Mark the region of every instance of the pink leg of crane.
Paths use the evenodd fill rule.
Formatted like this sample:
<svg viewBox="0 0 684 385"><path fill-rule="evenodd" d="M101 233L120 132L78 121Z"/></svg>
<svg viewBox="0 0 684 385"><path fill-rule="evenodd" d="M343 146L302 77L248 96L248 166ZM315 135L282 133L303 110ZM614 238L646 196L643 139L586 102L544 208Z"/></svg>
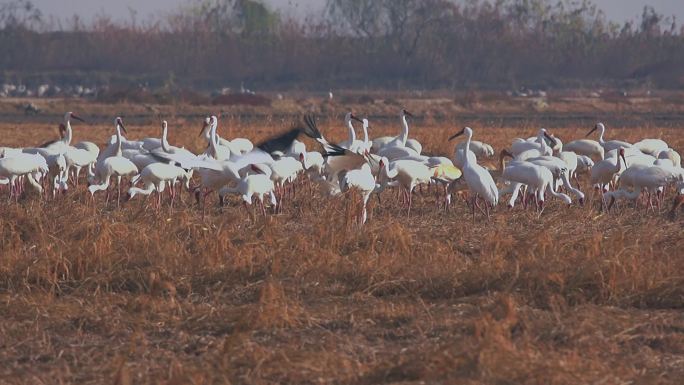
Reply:
<svg viewBox="0 0 684 385"><path fill-rule="evenodd" d="M411 208L412 204L412 189L408 189L410 190L407 190L408 200L408 207L407 216L410 217Z"/></svg>

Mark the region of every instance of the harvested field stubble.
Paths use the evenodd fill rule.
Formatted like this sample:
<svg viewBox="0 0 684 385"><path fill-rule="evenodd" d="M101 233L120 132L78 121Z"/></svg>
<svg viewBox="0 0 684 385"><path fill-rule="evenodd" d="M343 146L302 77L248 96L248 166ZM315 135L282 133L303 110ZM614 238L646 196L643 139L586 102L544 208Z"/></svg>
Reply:
<svg viewBox="0 0 684 385"><path fill-rule="evenodd" d="M30 195L16 204L0 201L0 383L115 383L119 384L262 383L402 383L563 384L594 383L679 384L684 376L684 241L681 218L670 222L663 213L647 213L623 204L614 212L602 215L588 207L566 207L552 200L542 215L498 207L491 221L472 221L461 199L449 213L437 211L432 193L420 195L409 219L393 192L384 192L381 204L372 198L370 222L361 229L353 224L352 206L345 197L325 198L302 187L282 215L264 217L232 199L226 208L218 209L213 196L204 217L187 193L179 206L156 211L140 199L124 203L121 209L98 198L93 208L83 187L47 203ZM410 135L421 141L426 152L451 155L453 144L444 140L461 126L434 122L426 126L415 122ZM53 127L26 124L0 127L7 146L32 146L56 136ZM535 135L536 126L522 127L476 127L476 137L500 149L514 138ZM676 149L684 148L678 129L650 127L626 130L611 128L610 135L632 142L645 137L663 137ZM204 146L196 136L197 122L170 122L170 142L197 151ZM230 133L258 140L286 128L288 124L231 122ZM105 142L113 127L74 125L75 139ZM585 128L549 129L566 142L584 135ZM128 126L132 138L158 135L156 124L143 127ZM373 125L372 136L395 134L398 124ZM320 125L333 139L345 137L340 123Z"/></svg>

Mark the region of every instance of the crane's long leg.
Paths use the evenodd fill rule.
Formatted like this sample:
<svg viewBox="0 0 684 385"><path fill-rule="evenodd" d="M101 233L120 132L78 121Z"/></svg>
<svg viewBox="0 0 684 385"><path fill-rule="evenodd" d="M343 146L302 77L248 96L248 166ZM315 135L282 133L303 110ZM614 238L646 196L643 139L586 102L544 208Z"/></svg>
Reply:
<svg viewBox="0 0 684 385"><path fill-rule="evenodd" d="M260 195L259 197L259 201L263 216L266 217L266 212L265 205L263 199L263 195Z"/></svg>
<svg viewBox="0 0 684 385"><path fill-rule="evenodd" d="M171 195L170 208L173 208L174 203L176 195L175 186L176 185L172 185L170 191Z"/></svg>
<svg viewBox="0 0 684 385"><path fill-rule="evenodd" d="M412 204L412 199L413 187L411 187L411 188L407 190L408 200L408 207L407 216L410 217L411 208Z"/></svg>
<svg viewBox="0 0 684 385"><path fill-rule="evenodd" d="M80 165L75 168L75 186L78 187L79 185L79 177L81 169Z"/></svg>
<svg viewBox="0 0 684 385"><path fill-rule="evenodd" d="M121 187L121 184L123 179L121 176L117 176L117 207L120 207Z"/></svg>

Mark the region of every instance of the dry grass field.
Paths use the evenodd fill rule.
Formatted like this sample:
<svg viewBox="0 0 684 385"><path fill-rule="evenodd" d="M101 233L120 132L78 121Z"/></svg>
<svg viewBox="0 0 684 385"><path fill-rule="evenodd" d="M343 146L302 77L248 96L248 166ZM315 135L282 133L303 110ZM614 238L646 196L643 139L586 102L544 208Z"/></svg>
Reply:
<svg viewBox="0 0 684 385"><path fill-rule="evenodd" d="M376 383L549 384L681 384L684 374L684 214L672 222L666 214L636 210L624 203L611 213L598 213L595 200L582 207L550 202L541 217L519 208L509 211L501 204L489 222L480 215L474 223L464 202L459 199L448 213L437 210L432 193L419 194L409 218L393 192L383 192L382 201L372 200L369 223L361 228L354 225L349 197L326 198L302 185L282 214L265 217L233 200L221 210L212 196L204 217L188 193L174 209L166 205L158 212L139 197L117 208L115 203L105 204L101 195L92 206L84 187L48 202L29 194L17 204L6 202L7 189L0 192L0 384L372 384ZM453 145L445 140L464 124L455 118L444 121L425 119L413 123L410 134L422 142L425 152L452 155ZM2 123L0 145L20 146L36 145L57 135L54 123ZM289 127L290 121L275 118L248 122L225 118L219 127L221 134L260 140ZM501 148L515 138L535 135L538 124L532 121L511 127L474 122L475 138ZM678 150L684 149L681 127L648 126L626 129L609 126L607 136L634 142L644 137L662 137ZM200 151L199 119L170 119L170 143ZM75 139L103 143L114 131L113 125L74 123ZM158 135L159 128L152 115L128 126L130 139ZM590 127L573 124L548 129L566 142L584 135ZM395 134L399 123L389 119L372 126L372 136ZM331 138L344 138L341 120L319 124Z"/></svg>

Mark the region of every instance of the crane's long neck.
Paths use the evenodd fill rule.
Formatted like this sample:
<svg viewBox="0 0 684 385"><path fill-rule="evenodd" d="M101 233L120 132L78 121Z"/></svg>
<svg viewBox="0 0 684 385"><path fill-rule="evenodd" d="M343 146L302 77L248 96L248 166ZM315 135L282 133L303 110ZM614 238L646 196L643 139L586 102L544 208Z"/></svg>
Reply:
<svg viewBox="0 0 684 385"><path fill-rule="evenodd" d="M116 151L115 156L117 156L117 157L122 155L122 140L121 129L119 125L117 123L116 130L116 139L117 137L116 144Z"/></svg>
<svg viewBox="0 0 684 385"><path fill-rule="evenodd" d="M210 132L209 136L210 150L212 156L216 159L218 159L218 150L217 152L218 141L216 131L216 122L212 122L210 128L209 132Z"/></svg>
<svg viewBox="0 0 684 385"><path fill-rule="evenodd" d="M408 138L408 134L409 128L406 117L407 116L402 114L401 118L402 130L401 135L400 133L400 138L403 144L404 145L405 145Z"/></svg>
<svg viewBox="0 0 684 385"><path fill-rule="evenodd" d="M574 194L578 199L582 199L584 198L584 194L579 190L573 187L570 183L566 172L562 172L561 175L561 179L563 183L563 185L566 189Z"/></svg>
<svg viewBox="0 0 684 385"><path fill-rule="evenodd" d="M599 143L603 146L605 143L604 137L604 133L605 129L603 125L602 125L600 126L599 127Z"/></svg>
<svg viewBox="0 0 684 385"><path fill-rule="evenodd" d="M395 167L390 168L389 164L385 163L384 166L385 173L388 178L391 179L395 178L396 177L398 173L398 170L395 165Z"/></svg>
<svg viewBox="0 0 684 385"><path fill-rule="evenodd" d="M364 144L368 144L369 142L368 129L368 125L364 123L363 128L364 140Z"/></svg>
<svg viewBox="0 0 684 385"><path fill-rule="evenodd" d="M206 126L203 132L203 135L208 145L210 145L211 139L211 124L210 124Z"/></svg>
<svg viewBox="0 0 684 385"><path fill-rule="evenodd" d="M164 123L162 130L162 134L161 145L164 152L170 152L170 147L167 139L168 129L167 125L165 124Z"/></svg>
<svg viewBox="0 0 684 385"><path fill-rule="evenodd" d="M349 119L347 120L347 124L349 139L350 143L356 140L356 137L355 132L351 119Z"/></svg>
<svg viewBox="0 0 684 385"><path fill-rule="evenodd" d="M66 134L63 140L66 145L69 145L71 142L73 137L73 133L69 118L68 120L66 118L65 125Z"/></svg>
<svg viewBox="0 0 684 385"><path fill-rule="evenodd" d="M544 136L543 132L539 132L541 133L538 136L538 142L540 143L540 147L542 155L546 154L547 152L547 145Z"/></svg>
<svg viewBox="0 0 684 385"><path fill-rule="evenodd" d="M620 161L621 157L619 153L618 154L617 158L616 156L615 172L619 172L620 170Z"/></svg>
<svg viewBox="0 0 684 385"><path fill-rule="evenodd" d="M559 199L566 201L571 201L570 197L565 194L557 192L555 190L553 186L553 182L549 182L546 187L546 191L553 196Z"/></svg>
<svg viewBox="0 0 684 385"><path fill-rule="evenodd" d="M464 162L463 161L464 168L468 166L469 164L469 159L468 155L470 151L470 147L472 135L471 133L468 133L466 139L466 144L464 150L465 151Z"/></svg>
<svg viewBox="0 0 684 385"><path fill-rule="evenodd" d="M224 169L226 176L235 182L240 182L242 178L241 177L239 173L239 171L233 162L224 162Z"/></svg>

